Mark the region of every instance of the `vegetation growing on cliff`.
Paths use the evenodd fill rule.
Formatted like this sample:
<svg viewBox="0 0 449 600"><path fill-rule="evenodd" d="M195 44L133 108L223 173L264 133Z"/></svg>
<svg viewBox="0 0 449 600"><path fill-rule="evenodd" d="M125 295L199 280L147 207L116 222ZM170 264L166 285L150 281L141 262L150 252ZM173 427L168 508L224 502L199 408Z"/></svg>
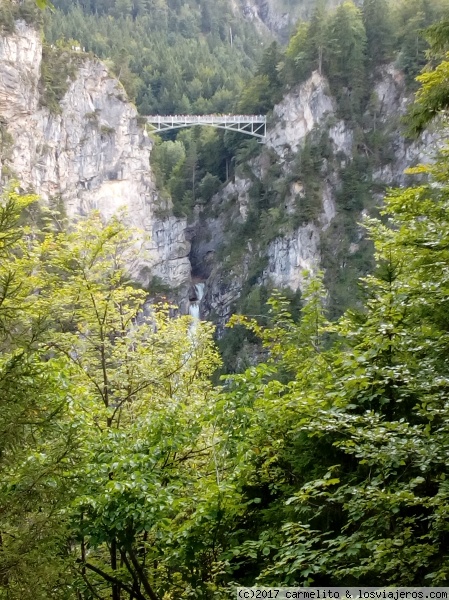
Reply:
<svg viewBox="0 0 449 600"><path fill-rule="evenodd" d="M137 236L116 217L105 225L97 214L66 229L52 209L40 214L38 227L29 216L36 198L6 190L0 202L0 600L172 600L233 598L235 585L449 585L448 432L449 148L444 148L431 166L411 168L412 185L389 191L380 219L367 219L365 225L376 250L374 270L362 280L365 302L334 321L326 314L326 293L320 274L309 278L295 315L282 295L252 288L246 299L248 312L269 304L258 320L234 316L233 325L247 329L262 346L259 364L222 380L222 387L212 387L211 378L219 363L209 324L198 324L194 332L187 317L169 319L167 305L147 307L145 294L130 283L126 267L135 259ZM446 106L435 103L446 91L437 54L437 65L425 75L417 109L434 112ZM370 190L356 187L355 165L348 161L341 173L343 184L342 211L364 204ZM175 172L187 160L184 147L175 142L159 150L160 177ZM311 180L305 179L305 193L314 198L317 148L326 138L309 139L300 160ZM259 218L270 206L272 190L260 186L250 208Z"/></svg>
<svg viewBox="0 0 449 600"><path fill-rule="evenodd" d="M263 176L250 174L246 156L237 172L254 181L251 202L258 207L247 214L252 219L245 241L249 239L256 250L252 253L253 263L260 263L259 257L267 253L267 242L308 223L318 223L322 210L323 186L332 186L337 212L330 227L321 237L321 253L332 316L340 315L348 306L355 306L359 298L356 280L371 270L373 248L358 226L363 210L376 215L378 199L385 190L378 174L394 163L397 152L398 130L406 132L397 115L385 115L384 100L377 95L376 86L386 77L386 66L393 64L404 73L409 94L415 86L414 78L428 60L425 51L431 47L422 30L446 14L449 3L422 1L392 3L382 0L365 0L358 9L352 2L343 2L334 10L325 10L322 2L318 4L309 22L300 22L285 51L273 44L266 50L256 75L243 92L237 107L248 112L262 109L268 112L282 95L288 92L293 103L296 86L306 81L313 71L319 71L329 82L331 95L336 102L334 115L309 135L295 155L285 148L283 158L289 166L282 169L262 169ZM326 142L327 132L338 123L342 127L351 147L344 152L334 152L335 145ZM240 248L245 246L237 230L228 245L228 256L233 258L234 238L240 239ZM303 189L300 198L295 199L289 186L296 181ZM434 97L432 110L438 110L445 100ZM444 79L444 64L440 69L440 82ZM267 153L262 151L263 165L267 162ZM284 209L286 196L290 205L288 212ZM240 153L236 151L236 161L238 165Z"/></svg>
<svg viewBox="0 0 449 600"><path fill-rule="evenodd" d="M15 30L15 20L24 20L26 23L41 26L43 22L43 17L42 12L37 8L37 3L32 0L26 0L22 2L13 2L10 0L2 0L0 3L0 33L7 34L12 34Z"/></svg>
<svg viewBox="0 0 449 600"><path fill-rule="evenodd" d="M69 88L71 82L75 77L79 67L85 59L85 55L82 55L74 49L75 40L70 40L66 45L60 42L55 46L53 45L44 44L42 54L40 85L40 105L48 108L53 113L58 115L61 111L60 103Z"/></svg>
<svg viewBox="0 0 449 600"><path fill-rule="evenodd" d="M369 99L370 86L377 75L376 68L394 60L405 73L410 85L427 62L425 51L430 47L423 33L425 29L445 16L449 7L447 0L418 0L395 2L384 0L364 0L359 8L351 1L342 2L334 11L325 10L323 3L318 3L309 22L300 22L290 39L284 53L272 46L266 50L257 73L243 94L241 103L250 113L254 107L263 107L266 112L279 100L280 88L290 87L304 81L315 71L326 76L338 101L341 114L345 119L356 120L362 115Z"/></svg>
<svg viewBox="0 0 449 600"><path fill-rule="evenodd" d="M131 100L135 102L141 114L160 114L219 113L229 111L244 82L250 77L261 50L261 40L253 27L235 16L228 1L205 0L189 4L185 2L145 0L106 2L99 0L84 2L57 0L54 4L59 10L47 14L45 31L48 42L55 44L59 38L79 40L80 45L100 58L108 60L113 71L125 87Z"/></svg>
<svg viewBox="0 0 449 600"><path fill-rule="evenodd" d="M263 362L225 380L224 387L213 390L208 380L218 363L206 324L189 335L186 317L170 321L163 306L142 317L143 294L128 284L122 265L135 250L129 235L117 220L104 227L96 216L64 234L50 225L35 241L17 223L21 209L32 200L7 193L0 210L2 266L1 274L1 375L0 598L84 598L159 600L167 598L232 598L234 585L447 585L447 459L447 313L448 159L447 149L433 166L413 170L430 175L432 182L390 192L384 212L387 222L372 220L367 224L377 252L375 272L363 281L367 299L360 312L350 311L335 323L325 316L325 292L320 279L310 279L302 299L299 324L280 295L273 294L265 325L241 317L233 319L263 341Z"/></svg>
<svg viewBox="0 0 449 600"><path fill-rule="evenodd" d="M373 93L373 88L379 76L379 68L393 60L403 69L410 84L426 62L425 50L429 46L421 33L424 28L439 19L449 7L447 0L432 2L428 0L416 0L393 5L385 0L365 0L360 10L351 2L342 3L335 11L327 11L319 4L309 23L300 23L285 51L274 42L264 52L254 77L246 85L234 103L228 103L229 110L248 113L266 113L294 86L306 80L315 69L327 77L338 106L336 118L343 118L350 128L355 128L359 147L364 149L371 166L388 161L390 154L388 136L376 119L378 109ZM231 173L233 165L248 161L250 157L245 151L248 142L229 134L215 134L215 148L197 146L196 161L192 157L184 165L171 172L169 189L179 212L190 213L196 201L207 202L209 197L202 198L199 182L207 173L222 181ZM177 139L192 149L192 139L204 134L183 133ZM201 165L212 150L217 159L206 166ZM361 150L354 148L355 154ZM356 161L361 157L353 156Z"/></svg>

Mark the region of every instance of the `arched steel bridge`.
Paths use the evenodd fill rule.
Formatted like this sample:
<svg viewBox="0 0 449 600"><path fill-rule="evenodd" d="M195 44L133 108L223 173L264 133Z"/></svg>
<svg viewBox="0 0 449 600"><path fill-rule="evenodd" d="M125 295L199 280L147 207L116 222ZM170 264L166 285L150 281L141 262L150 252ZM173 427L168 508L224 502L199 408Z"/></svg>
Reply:
<svg viewBox="0 0 449 600"><path fill-rule="evenodd" d="M145 116L148 124L152 126L155 130L161 132L186 127L198 125L204 125L211 126L232 131L236 131L253 136L264 142L266 134L266 116L260 115L170 115L168 116L156 115Z"/></svg>

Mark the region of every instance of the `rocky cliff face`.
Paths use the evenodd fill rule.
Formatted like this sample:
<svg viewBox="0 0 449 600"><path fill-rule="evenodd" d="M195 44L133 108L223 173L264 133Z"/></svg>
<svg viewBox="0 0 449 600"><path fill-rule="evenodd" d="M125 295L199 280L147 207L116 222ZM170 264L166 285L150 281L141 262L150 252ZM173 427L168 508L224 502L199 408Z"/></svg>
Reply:
<svg viewBox="0 0 449 600"><path fill-rule="evenodd" d="M199 276L207 280L203 312L212 316L221 325L227 320L247 283L301 291L306 271L313 272L320 268L328 269L330 277L337 277L335 270L343 272L349 260L363 262L364 240L363 228L356 225L370 209L363 206L352 209L351 218L353 226L349 235L343 223L348 214L344 196L344 179L355 155L369 155L371 148L361 148L355 132L338 115L338 109L325 78L314 72L309 80L291 91L273 110L273 125L268 131L266 144L261 154L235 176L212 201L212 206L199 218L191 255L193 266ZM402 136L398 120L405 110L408 101L402 74L390 64L380 73L375 92L377 99L371 116L367 118L367 131L382 130L385 147L369 173L360 172L357 176L360 180L366 179L370 193L372 210L381 200L386 186L403 184L405 180L404 169L418 161L429 160L428 147L436 147L437 133L426 132L419 142L410 143ZM301 168L301 154L306 143L322 143L325 138L326 150L320 150L317 199L318 207L310 218L299 218L312 193L304 184ZM261 229L248 227L254 197L278 190L271 208L262 212L270 229L266 241L261 241ZM240 239L242 232L233 237L231 231L243 232L244 242ZM236 244L240 248L238 258L234 256ZM282 217L276 217L276 209ZM262 229L262 237L268 233Z"/></svg>
<svg viewBox="0 0 449 600"><path fill-rule="evenodd" d="M274 125L267 133L267 145L274 150L280 158L287 158L288 154L297 151L307 134L321 124L326 115L333 114L335 109L333 100L328 88L327 81L315 71L308 81L287 95L273 110L274 118Z"/></svg>
<svg viewBox="0 0 449 600"><path fill-rule="evenodd" d="M287 42L290 34L295 25L299 19L308 20L311 16L316 3L307 0L241 0L241 9L244 17L262 28L267 30L282 42ZM331 8L336 6L341 2L338 0L326 0L326 5Z"/></svg>
<svg viewBox="0 0 449 600"><path fill-rule="evenodd" d="M250 191L256 181L264 181L273 161L280 165L279 179L291 171L291 158L299 149L308 135L334 113L335 107L325 79L315 72L310 79L286 96L283 101L274 108L273 117L274 126L268 130L266 146L259 157L250 163L250 174L238 175L212 200L213 208L204 219L200 219L199 230L195 236L192 251L193 264L199 275L208 278L203 306L204 314L210 314L222 326L231 313L250 274L250 265L256 255L262 266L256 278L259 284L295 290L300 289L307 271L313 272L320 266L320 235L329 225L335 214L335 204L331 186L327 180L323 185L321 212L316 223L311 222L294 228L288 226L289 216L293 216L295 205L304 195L304 187L299 179L291 181L281 208L288 220L276 235L262 251L256 240L252 239L250 233L241 259L229 271L226 266L227 260L233 251L230 230L237 224L247 221ZM344 146L350 143L351 133L341 132L341 124L337 124L335 128L337 145ZM222 250L227 244L227 249L224 256ZM209 265L201 270L200 265Z"/></svg>
<svg viewBox="0 0 449 600"><path fill-rule="evenodd" d="M41 196L44 201L57 200L62 202L69 217L77 218L96 208L107 219L120 210L126 210L130 224L140 229L142 248L138 263L133 267L135 277L146 287L155 276L172 288L186 288L190 283L189 243L185 236L185 220L169 216L171 208L159 198L149 164L152 142L138 123L136 110L127 100L121 84L110 76L106 68L100 61L78 52L72 57L77 69L56 111L42 106L42 92L41 71L43 50L40 33L20 20L14 34L0 37L0 119L2 130L2 158L3 174L13 175L25 189L31 189Z"/></svg>
<svg viewBox="0 0 449 600"><path fill-rule="evenodd" d="M351 261L363 261L364 244L363 229L355 224L380 201L385 186L404 183L404 169L418 160L427 160L426 145L435 146L437 135L428 131L419 142L411 144L401 135L398 122L407 102L403 77L392 65L384 69L375 88L374 108L366 116L366 131L382 131L382 151L369 172L357 171L356 178L366 180L371 205L350 207L345 194L345 179L355 156L370 157L373 150L360 142L360 136L339 115L338 108L325 79L317 73L288 93L274 109L265 146L257 157L240 166L235 176L207 206L198 211L196 222L187 229L185 220L171 216L171 207L157 192L149 163L152 142L139 125L136 110L127 100L121 84L110 76L102 63L80 52L72 52L71 61L76 67L65 82L66 88L58 104L50 109L44 105L42 46L39 34L23 22L17 22L15 34L0 37L0 125L3 184L14 175L23 188L35 191L46 201L61 200L69 217L78 218L97 208L106 219L125 208L130 223L141 229L142 252L133 270L135 277L146 287L155 276L168 287L179 289L178 299L184 299L186 311L191 282L206 281L205 295L201 304L201 313L223 326L242 296L254 285L302 290L305 272L324 268L331 280L343 272ZM307 180L304 164L306 147L316 149L314 186ZM348 232L348 213L352 224Z"/></svg>

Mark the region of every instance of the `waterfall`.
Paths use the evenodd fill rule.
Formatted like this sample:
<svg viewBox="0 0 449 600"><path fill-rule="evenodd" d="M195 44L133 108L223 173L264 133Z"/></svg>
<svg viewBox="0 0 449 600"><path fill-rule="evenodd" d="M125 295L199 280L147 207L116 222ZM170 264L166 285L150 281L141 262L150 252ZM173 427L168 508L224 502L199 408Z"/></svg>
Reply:
<svg viewBox="0 0 449 600"><path fill-rule="evenodd" d="M189 313L191 317L195 320L199 320L200 311L199 310L199 303L195 301L193 302L191 302L189 308Z"/></svg>
<svg viewBox="0 0 449 600"><path fill-rule="evenodd" d="M195 290L195 294L196 298L190 302L189 309L189 314L195 322L200 319L200 303L203 297L205 284L203 283L198 283L194 285Z"/></svg>

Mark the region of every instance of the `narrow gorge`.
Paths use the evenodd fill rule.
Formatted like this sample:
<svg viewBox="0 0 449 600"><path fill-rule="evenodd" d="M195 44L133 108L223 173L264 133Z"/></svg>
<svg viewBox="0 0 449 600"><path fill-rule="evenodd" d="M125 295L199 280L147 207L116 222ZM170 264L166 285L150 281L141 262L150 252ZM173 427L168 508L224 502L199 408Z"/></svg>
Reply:
<svg viewBox="0 0 449 600"><path fill-rule="evenodd" d="M52 0L0 0L0 600L234 600L239 588L278 592L280 588L335 589L423 589L449 585L449 161L447 116L449 104L449 0Z"/></svg>
<svg viewBox="0 0 449 600"><path fill-rule="evenodd" d="M372 133L374 128L382 132L384 148L368 172L354 173L375 196L367 205L350 207L352 227L343 223L349 211L340 200L346 174L355 164L355 156L372 152L338 114L337 103L324 76L315 71L307 81L292 88L273 109L265 145L256 151L256 156L239 165L233 175L206 205L197 206L190 219L174 216L170 199L159 191L150 165L153 143L142 119L128 100L124 88L103 63L80 48L43 47L39 30L20 19L15 25L15 32L0 36L0 100L2 185L16 179L22 189L37 193L45 204L60 205L71 220L98 209L105 219L125 210L127 222L143 231L138 241L138 258L130 267L132 275L150 294L161 288L188 314L191 297L201 314L222 328L245 294L258 287L287 289L299 293L306 272L325 269L331 295L341 311L346 302L339 300L339 285L347 286L346 273L352 271L352 281L365 272L371 255L359 221L378 207L385 187L404 183L404 168L426 158L426 147L436 145L436 134L425 133L418 142L408 142L401 132L400 120L409 99L402 72L392 65L384 66L377 75L366 134ZM61 63L68 73L58 102L48 103L45 75L55 61ZM321 155L314 167L318 183L312 194L300 168L304 151L319 146ZM269 198L264 211L265 230L251 226L255 206L262 196ZM196 292L198 281L205 285L204 297Z"/></svg>

